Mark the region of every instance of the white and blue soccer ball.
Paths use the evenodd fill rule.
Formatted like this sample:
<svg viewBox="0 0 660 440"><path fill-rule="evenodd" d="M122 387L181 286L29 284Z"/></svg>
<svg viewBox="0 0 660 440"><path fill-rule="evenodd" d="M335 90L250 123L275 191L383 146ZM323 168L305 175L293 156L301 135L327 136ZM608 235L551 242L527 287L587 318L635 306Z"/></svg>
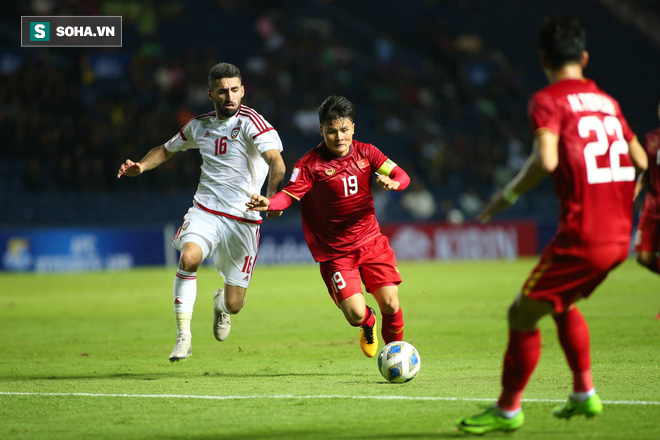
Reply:
<svg viewBox="0 0 660 440"><path fill-rule="evenodd" d="M384 378L393 383L403 383L414 379L420 370L421 360L418 352L412 344L402 341L395 341L388 344L382 349L378 358L378 366L380 371Z"/></svg>

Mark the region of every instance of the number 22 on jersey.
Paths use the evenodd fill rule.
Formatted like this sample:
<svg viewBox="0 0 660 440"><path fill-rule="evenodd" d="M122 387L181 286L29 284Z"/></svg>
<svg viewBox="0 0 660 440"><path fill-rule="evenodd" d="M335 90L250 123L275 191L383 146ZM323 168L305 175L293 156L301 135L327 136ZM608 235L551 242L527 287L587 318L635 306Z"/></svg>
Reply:
<svg viewBox="0 0 660 440"><path fill-rule="evenodd" d="M583 151L586 167L588 184L596 184L614 182L631 181L635 180L635 168L631 166L621 166L621 155L627 155L629 151L628 143L624 140L623 131L619 119L613 116L606 116L602 120L596 116L583 116L578 123L578 131L581 138L588 138L593 131L596 135L597 140L586 145ZM607 155L609 150L610 167L599 167L597 163L597 157ZM610 144L607 136L615 135L616 139Z"/></svg>

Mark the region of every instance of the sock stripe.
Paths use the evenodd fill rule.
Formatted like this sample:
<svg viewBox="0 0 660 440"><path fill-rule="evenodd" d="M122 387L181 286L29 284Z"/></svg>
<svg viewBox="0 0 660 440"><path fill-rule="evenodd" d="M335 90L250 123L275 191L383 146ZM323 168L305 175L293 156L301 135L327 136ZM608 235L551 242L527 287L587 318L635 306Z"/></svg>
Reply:
<svg viewBox="0 0 660 440"><path fill-rule="evenodd" d="M184 280L194 280L196 279L196 275L189 276L187 275L180 274L178 271L176 274L176 278L177 277Z"/></svg>

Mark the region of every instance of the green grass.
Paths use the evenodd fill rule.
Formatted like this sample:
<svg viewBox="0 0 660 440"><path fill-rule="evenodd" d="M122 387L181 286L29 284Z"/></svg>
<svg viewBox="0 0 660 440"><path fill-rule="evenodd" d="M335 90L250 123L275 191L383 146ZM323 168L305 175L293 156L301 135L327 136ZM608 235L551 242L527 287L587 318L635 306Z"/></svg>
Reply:
<svg viewBox="0 0 660 440"><path fill-rule="evenodd" d="M173 269L154 268L110 273L59 275L28 275L0 274L0 331L2 335L0 366L0 392L35 393L28 395L0 394L0 439L140 438L199 439L408 439L465 437L452 426L458 418L474 414L498 396L501 363L507 332L504 312L536 261L531 259L510 262L408 263L400 265L404 281L399 292L406 322L405 339L418 347L422 361L421 373L413 382L400 385L386 383L377 371L376 360L364 358L358 345L358 331L349 326L326 293L316 266L274 267L258 266L243 311L234 317L231 337L220 344L212 336L212 294L222 280L210 267L198 273L198 295L193 322L193 358L171 365L167 358L175 340L172 304ZM660 439L659 322L654 318L659 309L660 278L629 261L615 270L590 299L579 304L591 328L593 372L597 389L603 401L641 401L655 404L606 403L604 415L593 420L558 421L549 414L552 407L570 394L571 380L550 319L542 320L543 354L525 394L526 423L513 439ZM100 396L49 395L45 393L94 393ZM408 400L357 398L361 396L417 398ZM512 438L497 433L487 438ZM210 400L193 396L216 396ZM218 396L248 396L222 399Z"/></svg>

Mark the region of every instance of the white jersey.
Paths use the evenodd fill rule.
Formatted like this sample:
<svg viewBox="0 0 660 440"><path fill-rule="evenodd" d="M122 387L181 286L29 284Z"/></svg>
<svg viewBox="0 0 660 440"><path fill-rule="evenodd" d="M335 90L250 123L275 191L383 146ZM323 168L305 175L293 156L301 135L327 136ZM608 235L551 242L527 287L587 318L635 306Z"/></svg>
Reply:
<svg viewBox="0 0 660 440"><path fill-rule="evenodd" d="M251 222L261 222L260 214L254 211L246 212L246 204L254 193L259 194L270 169L261 154L268 150L275 149L282 152L282 143L276 131L264 118L251 108L241 105L235 115L224 120L218 120L214 111L191 119L179 132L164 145L169 152L183 151L193 148L199 148L203 161L200 180L194 199L195 203L204 210L228 217Z"/></svg>

